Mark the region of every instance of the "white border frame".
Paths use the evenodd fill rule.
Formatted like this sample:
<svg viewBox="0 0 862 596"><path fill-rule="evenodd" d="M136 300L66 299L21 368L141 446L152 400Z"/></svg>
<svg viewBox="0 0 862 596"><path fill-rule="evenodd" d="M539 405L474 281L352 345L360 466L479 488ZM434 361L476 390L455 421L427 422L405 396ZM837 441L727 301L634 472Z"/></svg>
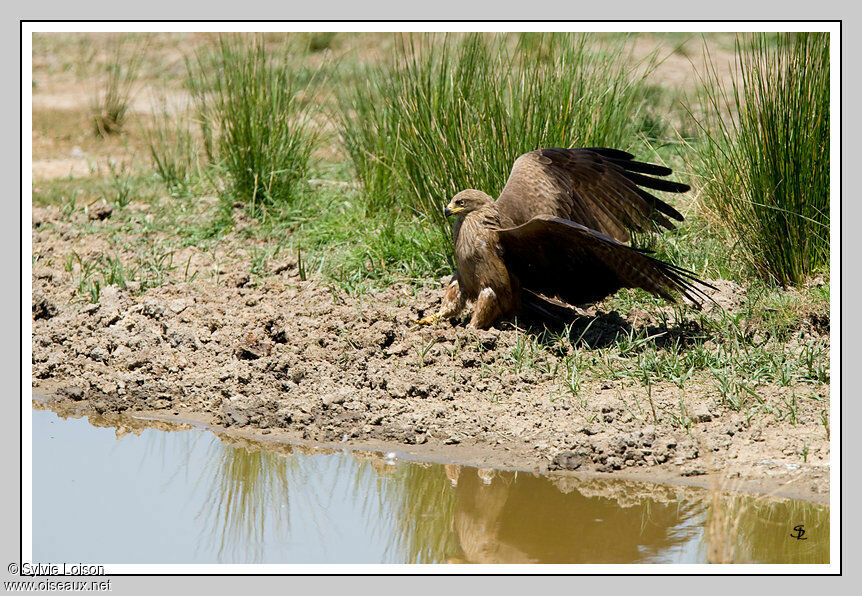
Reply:
<svg viewBox="0 0 862 596"><path fill-rule="evenodd" d="M258 22L201 22L119 21L111 22L21 22L22 112L21 223L22 251L21 306L22 330L32 325L30 307L32 300L32 249L31 222L22 206L33 203L25 200L32 187L32 132L32 34L37 33L68 32L308 32L312 31L389 32L407 31L426 32L521 32L566 31L647 33L652 32L757 32L821 31L831 33L831 104L830 108L831 226L830 230L831 312L831 394L830 549L832 562L827 565L771 565L767 564L722 566L708 565L605 565L583 564L559 565L421 565L399 564L361 565L333 564L258 564L241 565L161 564L105 564L106 575L127 574L133 575L316 574L673 574L757 574L836 574L841 572L841 510L840 506L841 436L841 237L840 233L841 183L841 27L839 22L799 21L777 22L755 21L550 21L535 22L515 21L464 22L438 21L369 22L361 21ZM31 393L25 390L21 397L22 425L22 504L22 552L25 562L32 562L32 452ZM32 379L31 337L21 333L21 374L23 380Z"/></svg>

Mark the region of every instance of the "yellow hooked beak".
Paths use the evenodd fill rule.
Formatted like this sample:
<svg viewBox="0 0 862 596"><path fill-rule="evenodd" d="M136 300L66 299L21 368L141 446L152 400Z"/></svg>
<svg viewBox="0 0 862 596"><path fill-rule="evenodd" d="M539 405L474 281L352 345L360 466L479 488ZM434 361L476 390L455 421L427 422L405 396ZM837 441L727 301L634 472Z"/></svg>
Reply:
<svg viewBox="0 0 862 596"><path fill-rule="evenodd" d="M444 210L444 215L448 217L448 216L457 215L465 210L463 206L457 206L454 202L450 202Z"/></svg>

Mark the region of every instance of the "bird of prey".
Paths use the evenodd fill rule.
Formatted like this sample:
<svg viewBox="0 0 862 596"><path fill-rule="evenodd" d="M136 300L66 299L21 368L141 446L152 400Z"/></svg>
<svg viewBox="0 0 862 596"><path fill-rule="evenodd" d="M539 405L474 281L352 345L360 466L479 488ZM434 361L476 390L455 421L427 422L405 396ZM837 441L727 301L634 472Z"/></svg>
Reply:
<svg viewBox="0 0 862 596"><path fill-rule="evenodd" d="M643 189L680 193L690 189L687 185L658 178L673 173L668 167L636 161L631 153L603 148L566 149L547 148L524 153L515 161L506 185L497 200L478 190L469 189L456 194L446 208L444 214L457 216L453 233L457 269L447 287L438 313L419 319L418 324L432 324L441 319L457 316L470 300L476 304L468 328L488 328L496 319L516 314L526 307L548 315L558 306L581 305L597 301L624 287L641 288L673 302L679 293L697 305L705 294L691 282L712 287L696 278L692 272L654 258L645 251L629 246L630 233L674 227L670 220L683 221L680 212Z"/></svg>

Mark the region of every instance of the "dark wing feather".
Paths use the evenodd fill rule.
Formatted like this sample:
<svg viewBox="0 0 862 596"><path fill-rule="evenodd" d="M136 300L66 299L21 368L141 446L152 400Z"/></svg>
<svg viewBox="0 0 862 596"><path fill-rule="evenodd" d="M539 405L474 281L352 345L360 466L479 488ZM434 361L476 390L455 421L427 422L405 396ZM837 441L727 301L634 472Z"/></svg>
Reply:
<svg viewBox="0 0 862 596"><path fill-rule="evenodd" d="M546 148L526 153L516 160L506 184L497 201L497 208L503 224L511 227L520 225L539 215L547 215L567 219L603 233L623 242L630 241L630 230L639 232L653 229L656 224L671 230L674 226L667 218L683 221L683 216L675 209L643 189L680 193L689 190L688 185L652 177L669 175L673 171L663 166L635 161L631 154L618 150L598 148L580 149Z"/></svg>
<svg viewBox="0 0 862 596"><path fill-rule="evenodd" d="M671 301L675 300L674 294L678 292L697 305L701 303L700 298L709 298L691 282L713 287L695 278L694 274L684 269L651 257L608 236L577 223L560 218L541 215L520 226L497 230L504 252L504 259L509 271L517 277L522 287L533 292L557 297L571 304L584 304L598 301L624 287L641 288Z"/></svg>

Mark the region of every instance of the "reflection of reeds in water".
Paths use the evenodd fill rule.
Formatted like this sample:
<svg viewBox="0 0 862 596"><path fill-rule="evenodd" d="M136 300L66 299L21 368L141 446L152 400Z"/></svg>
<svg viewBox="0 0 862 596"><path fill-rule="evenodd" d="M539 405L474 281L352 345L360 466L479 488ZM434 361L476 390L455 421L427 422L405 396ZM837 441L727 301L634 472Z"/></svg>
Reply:
<svg viewBox="0 0 862 596"><path fill-rule="evenodd" d="M724 490L715 486L711 491L708 502L703 545L707 561L711 563L759 563L824 564L829 563L830 510L827 506L795 499L778 498L770 495L747 495ZM797 539L799 525L803 530L802 539Z"/></svg>
<svg viewBox="0 0 862 596"><path fill-rule="evenodd" d="M418 563L441 562L458 549L452 529L456 502L455 492L443 466L437 465L427 469L411 465L403 468L397 481L387 484L399 493L393 512L400 532L395 543L406 561Z"/></svg>
<svg viewBox="0 0 862 596"><path fill-rule="evenodd" d="M220 562L228 559L237 562L255 562L264 559L264 539L268 532L283 536L287 533L289 522L289 483L297 468L294 457L253 447L233 446L220 441L214 441L211 448L216 451L209 460L213 467L201 471L201 478L211 478L211 483L208 490L210 497L198 515L210 532L210 536L201 538L211 544L218 543L218 558Z"/></svg>
<svg viewBox="0 0 862 596"><path fill-rule="evenodd" d="M365 491L366 499L373 494L377 495L380 515L376 518L379 526L370 530L390 535L386 558L407 563L434 563L443 561L458 549L452 529L456 500L452 484L444 466L405 463L393 467L379 457L368 462L368 466L356 466L356 486L364 485L370 471L374 470L378 474L377 491Z"/></svg>

